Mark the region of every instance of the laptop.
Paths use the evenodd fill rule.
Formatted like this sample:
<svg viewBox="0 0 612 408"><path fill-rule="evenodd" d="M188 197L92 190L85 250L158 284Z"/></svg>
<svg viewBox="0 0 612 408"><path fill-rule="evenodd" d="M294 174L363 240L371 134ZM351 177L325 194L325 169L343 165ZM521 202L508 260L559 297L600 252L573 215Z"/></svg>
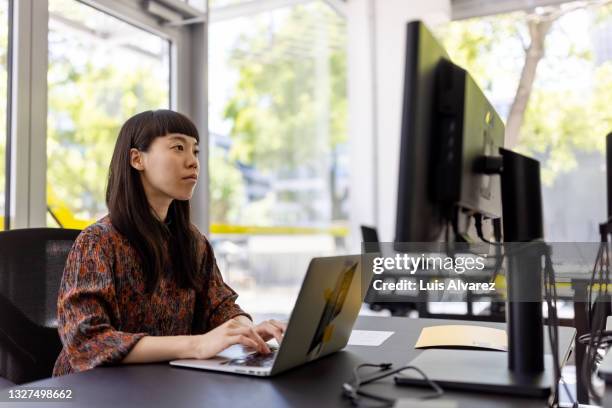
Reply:
<svg viewBox="0 0 612 408"><path fill-rule="evenodd" d="M346 346L372 276L372 270L362 272L360 255L313 258L310 263L296 302L290 318L281 344L268 355L257 353L241 345L235 345L230 347L211 359L201 360L192 359L174 360L169 363L173 366L233 373L255 376L272 376L292 368L299 366L337 351Z"/></svg>

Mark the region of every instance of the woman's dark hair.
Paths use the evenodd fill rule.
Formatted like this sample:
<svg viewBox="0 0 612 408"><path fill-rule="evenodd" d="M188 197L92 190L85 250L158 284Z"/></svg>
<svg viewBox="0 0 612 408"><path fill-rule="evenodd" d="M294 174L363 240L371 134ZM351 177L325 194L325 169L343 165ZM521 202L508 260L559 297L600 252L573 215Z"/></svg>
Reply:
<svg viewBox="0 0 612 408"><path fill-rule="evenodd" d="M141 257L147 292L151 292L156 289L163 274L171 267L175 278L179 286L185 288L195 288L197 273L197 243L194 231L191 226L189 201L173 200L168 210L167 221L164 223L154 216L143 187L139 171L130 165L130 149L134 148L146 152L155 138L175 133L193 137L199 142L199 135L196 127L190 119L179 113L169 110L156 110L139 113L127 120L121 127L110 164L106 197L111 222L118 231L125 236ZM167 243L168 251L163 248ZM164 254L169 253L170 259Z"/></svg>

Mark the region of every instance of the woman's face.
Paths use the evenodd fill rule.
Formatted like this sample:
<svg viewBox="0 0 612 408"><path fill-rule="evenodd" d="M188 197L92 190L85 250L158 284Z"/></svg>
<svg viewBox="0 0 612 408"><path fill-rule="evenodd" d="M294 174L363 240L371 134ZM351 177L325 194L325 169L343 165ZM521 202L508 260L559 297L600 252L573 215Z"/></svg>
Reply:
<svg viewBox="0 0 612 408"><path fill-rule="evenodd" d="M135 149L131 149L131 165L141 171L141 179L149 200L187 200L191 199L199 175L198 144L196 138L174 133L155 138L146 153Z"/></svg>

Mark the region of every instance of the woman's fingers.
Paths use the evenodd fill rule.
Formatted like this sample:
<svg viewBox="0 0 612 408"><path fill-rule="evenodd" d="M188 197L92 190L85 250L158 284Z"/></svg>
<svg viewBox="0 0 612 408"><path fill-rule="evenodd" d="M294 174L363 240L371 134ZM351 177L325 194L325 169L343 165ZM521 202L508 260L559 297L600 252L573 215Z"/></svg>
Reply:
<svg viewBox="0 0 612 408"><path fill-rule="evenodd" d="M270 353L270 349L265 342L252 326L243 325L235 328L230 329L230 336L238 335L242 335L247 337L251 339L255 342L255 348L258 352L265 353Z"/></svg>
<svg viewBox="0 0 612 408"><path fill-rule="evenodd" d="M279 329L284 334L286 330L287 326L287 323L285 322L280 321L272 319L268 321L271 323L269 324L271 324Z"/></svg>
<svg viewBox="0 0 612 408"><path fill-rule="evenodd" d="M257 332L253 326L251 326L250 328L249 326L249 331L251 334L260 345L261 347L259 350L259 352L267 354L272 352L271 351L267 344Z"/></svg>
<svg viewBox="0 0 612 408"><path fill-rule="evenodd" d="M263 338L274 338L280 343L282 340L283 335L283 331L278 327L273 325L269 320L258 325L256 330L258 331Z"/></svg>
<svg viewBox="0 0 612 408"><path fill-rule="evenodd" d="M257 349L258 343L252 339L247 336L240 334L241 335L236 335L229 337L231 344L240 344L250 348Z"/></svg>

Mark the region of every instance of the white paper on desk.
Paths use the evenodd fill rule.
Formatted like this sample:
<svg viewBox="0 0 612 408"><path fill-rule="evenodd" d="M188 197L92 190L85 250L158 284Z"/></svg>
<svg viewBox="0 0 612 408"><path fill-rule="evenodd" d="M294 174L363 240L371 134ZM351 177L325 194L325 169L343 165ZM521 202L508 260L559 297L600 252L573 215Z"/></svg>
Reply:
<svg viewBox="0 0 612 408"><path fill-rule="evenodd" d="M379 346L393 334L395 333L391 331L382 331L360 330L353 330L350 337L348 341L348 345L357 346Z"/></svg>

